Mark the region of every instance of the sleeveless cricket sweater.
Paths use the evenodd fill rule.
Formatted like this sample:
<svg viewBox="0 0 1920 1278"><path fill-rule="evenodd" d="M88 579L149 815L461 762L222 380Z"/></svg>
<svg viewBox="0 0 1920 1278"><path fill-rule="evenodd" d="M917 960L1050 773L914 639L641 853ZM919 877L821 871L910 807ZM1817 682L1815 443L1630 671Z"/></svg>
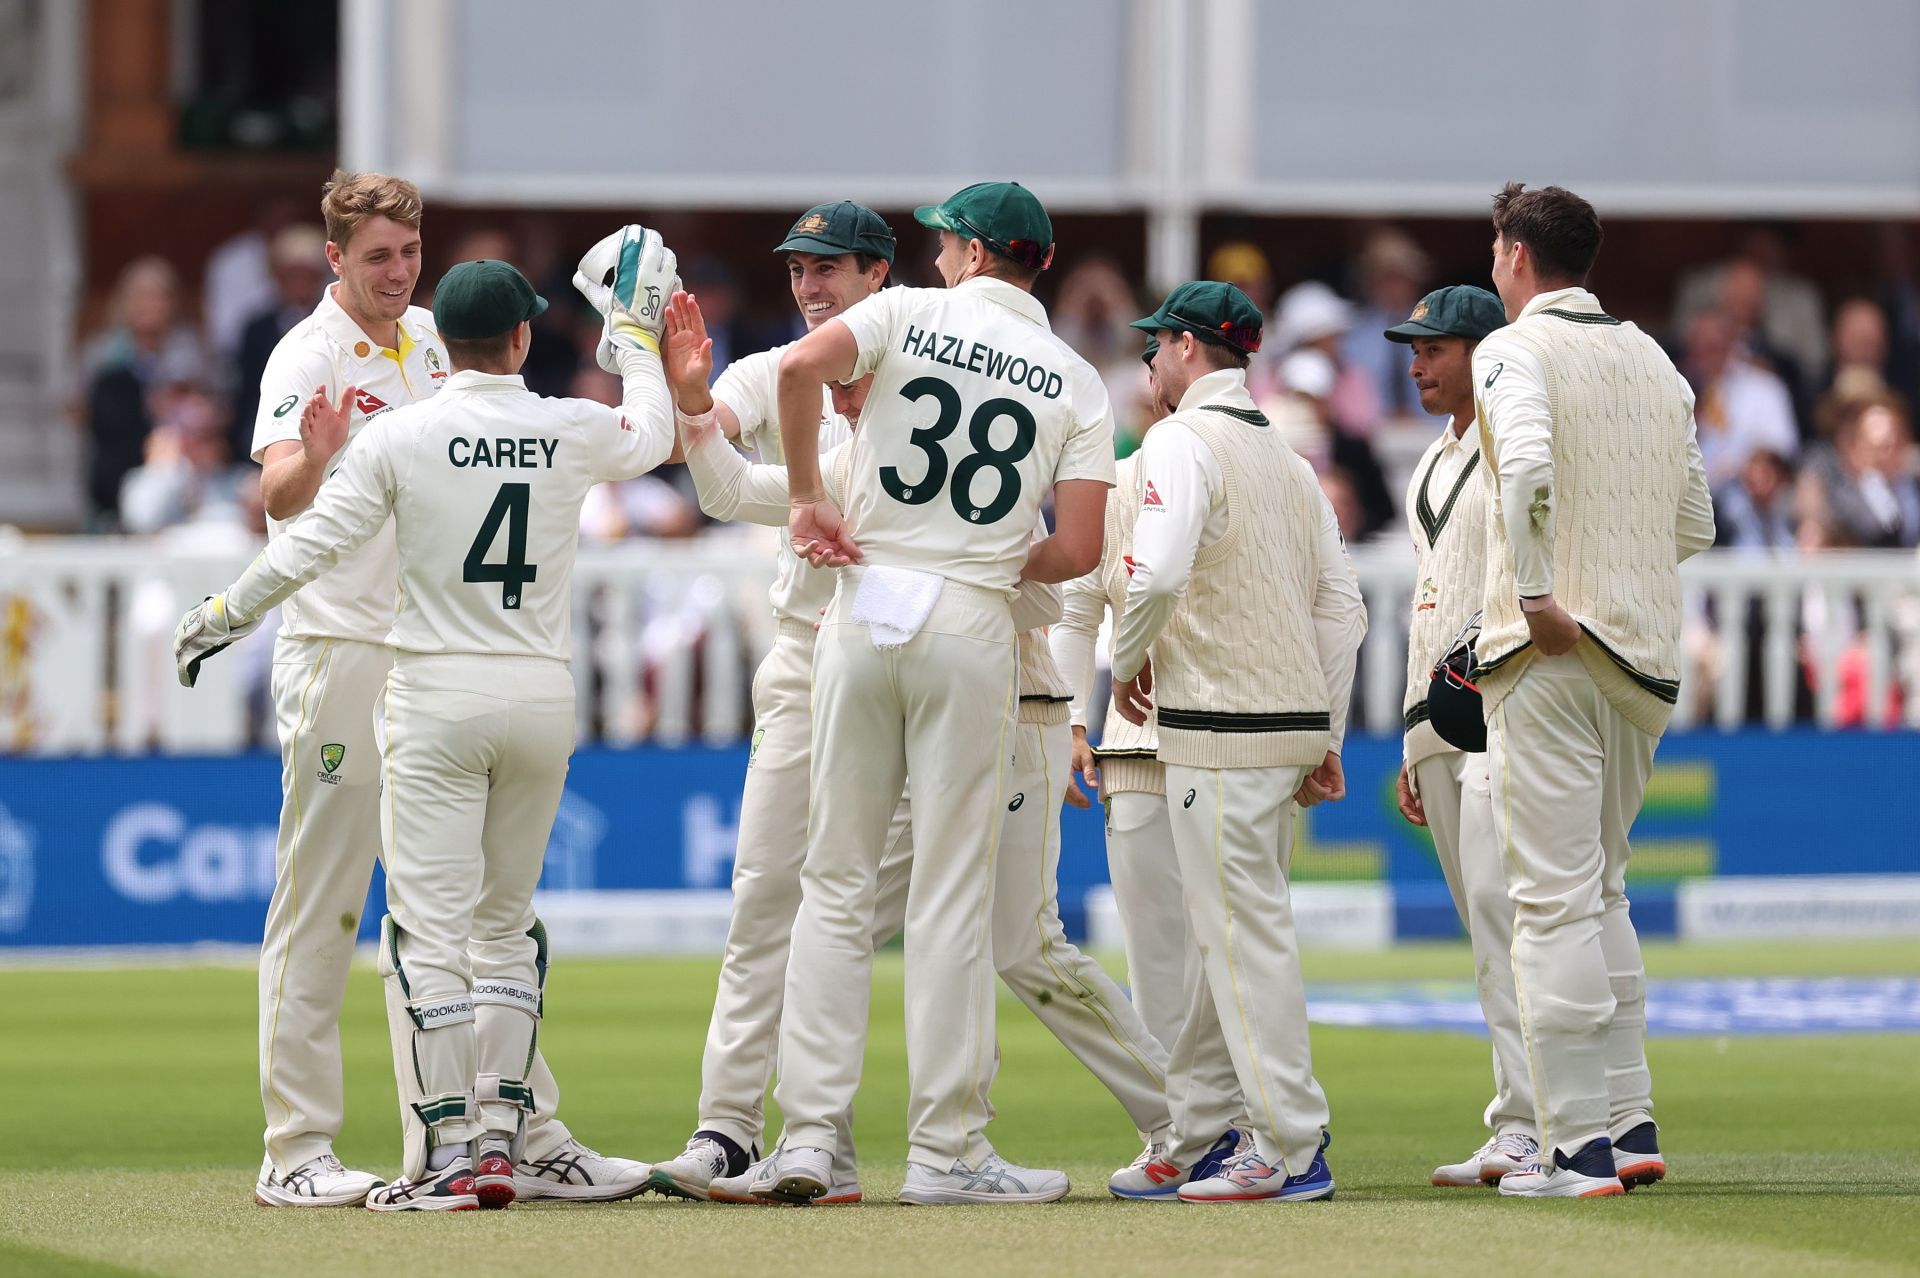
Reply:
<svg viewBox="0 0 1920 1278"><path fill-rule="evenodd" d="M1322 762L1331 741L1329 702L1310 613L1317 582L1322 493L1311 468L1290 449L1262 414L1225 406L1202 405L1175 415L1210 448L1223 475L1228 530L1216 543L1199 548L1185 594L1153 647L1154 699L1158 707L1159 757L1165 763L1214 768L1309 766Z"/></svg>
<svg viewBox="0 0 1920 1278"><path fill-rule="evenodd" d="M1142 725L1131 724L1119 712L1116 703L1110 699L1099 745L1092 750L1099 763L1101 793L1105 795L1130 792L1165 794L1164 766L1157 759L1157 732L1153 715ZM1116 629L1124 609L1130 568L1134 524L1143 495L1138 453L1116 463L1116 484L1107 497L1101 581Z"/></svg>
<svg viewBox="0 0 1920 1278"><path fill-rule="evenodd" d="M1676 369L1654 341L1637 328L1591 307L1552 307L1521 318L1497 335L1534 353L1544 370L1551 414L1554 475L1553 595L1586 632L1577 650L1607 697L1629 721L1653 736L1663 732L1677 698L1682 614L1677 568L1677 518L1688 474L1686 443L1690 417ZM1502 519L1497 466L1490 466L1489 570L1478 673L1489 712L1511 687L1532 650L1518 595L1513 552ZM1483 409L1478 415L1484 453L1494 461L1489 425Z"/></svg>
<svg viewBox="0 0 1920 1278"><path fill-rule="evenodd" d="M1426 701L1432 670L1468 618L1483 605L1486 578L1487 536L1491 502L1477 431L1470 430L1450 448L1451 424L1415 466L1405 505L1416 558L1416 581L1409 624L1407 687L1403 706L1405 725L1404 759L1408 766L1455 748L1441 739L1428 721Z"/></svg>
<svg viewBox="0 0 1920 1278"><path fill-rule="evenodd" d="M1017 720L1022 723L1057 725L1068 721L1070 690L1053 657L1042 627L1021 632L1017 640L1019 668L1019 699Z"/></svg>

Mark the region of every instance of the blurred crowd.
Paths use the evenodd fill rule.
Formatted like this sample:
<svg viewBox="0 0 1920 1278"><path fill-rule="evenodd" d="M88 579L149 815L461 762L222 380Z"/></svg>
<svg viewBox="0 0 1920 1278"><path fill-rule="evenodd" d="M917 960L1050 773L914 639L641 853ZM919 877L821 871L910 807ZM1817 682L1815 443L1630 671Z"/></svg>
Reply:
<svg viewBox="0 0 1920 1278"><path fill-rule="evenodd" d="M1920 545L1920 460L1910 410L1920 395L1920 292L1901 237L1889 235L1875 288L1832 297L1792 269L1790 233L1757 225L1729 256L1680 277L1663 340L1695 391L1699 438L1720 513L1721 545L1752 552ZM87 490L93 529L147 534L203 522L261 530L250 439L261 369L279 337L308 312L329 278L321 230L298 220L294 206L274 204L214 253L200 281L184 281L164 258L144 257L125 267L114 289L109 324L84 344L75 404L89 443ZM1270 316L1266 342L1251 373L1254 396L1319 472L1350 542L1400 535L1399 500L1406 472L1436 425L1422 417L1406 368L1406 349L1381 337L1438 280L1426 252L1404 231L1380 225L1330 278L1294 281L1282 291L1263 251L1249 242L1226 243L1209 254L1207 276L1240 284ZM525 377L536 391L617 401L619 384L592 362L596 323L567 284L573 262L541 218L520 217L512 229L477 228L454 240L439 267L479 256L516 261L555 304L543 319ZM1149 301L1113 261L1093 256L1064 270L1047 297L1055 329L1103 373L1111 392L1122 453L1133 450L1151 417L1138 334L1125 327ZM685 476L671 469L597 493L584 518L588 540L693 536L706 526ZM699 256L685 263L687 285L699 293L715 338L715 365L798 335L795 317L749 315L731 265ZM429 305L433 271L423 275L418 304Z"/></svg>
<svg viewBox="0 0 1920 1278"><path fill-rule="evenodd" d="M1681 275L1662 339L1695 392L1699 439L1717 507L1720 546L1748 554L1787 554L1853 547L1912 548L1920 544L1920 465L1910 407L1920 400L1920 290L1902 238L1889 234L1873 288L1832 297L1792 269L1790 233L1762 225L1747 232L1732 255ZM260 375L278 338L309 312L330 278L322 232L290 205L265 205L256 223L218 248L198 281L184 280L164 258L144 257L125 267L114 289L108 325L84 343L74 409L90 443L86 484L93 528L197 542L260 535L264 528L250 446ZM1316 469L1350 544L1406 537L1400 502L1411 469L1439 424L1423 416L1407 370L1407 349L1382 337L1440 279L1421 245L1403 230L1380 224L1322 278L1281 282L1255 243L1226 242L1207 257L1207 277L1238 283L1271 318L1249 380L1257 402ZM507 228L479 227L431 248L415 303L431 306L431 282L452 263L485 256L516 261L553 304L540 321L525 377L533 390L618 403L620 383L593 362L599 322L571 289L572 255L545 219L522 214ZM1120 452L1133 452L1153 418L1138 333L1126 326L1151 304L1113 260L1081 257L1042 288L1055 330L1100 371L1110 390ZM583 513L583 542L695 537L711 531L682 467L597 489ZM751 311L732 263L695 255L682 264L715 339L715 366L796 337L803 329L791 309ZM680 598L643 600L623 631L639 631L643 673L631 729L644 733L657 714L654 671L716 625L720 611L753 630L754 601L707 597L696 606ZM1707 604L1695 621L1693 652L1708 674L1721 662L1727 625ZM1815 619L1802 615L1795 718L1807 717L1821 659L1804 641ZM1864 661L1855 642L1844 692L1851 722L1881 717L1864 706ZM1758 603L1748 629L1749 718L1761 716ZM717 534L777 554L768 530L732 528ZM1920 618L1901 639L1902 661L1920 661Z"/></svg>

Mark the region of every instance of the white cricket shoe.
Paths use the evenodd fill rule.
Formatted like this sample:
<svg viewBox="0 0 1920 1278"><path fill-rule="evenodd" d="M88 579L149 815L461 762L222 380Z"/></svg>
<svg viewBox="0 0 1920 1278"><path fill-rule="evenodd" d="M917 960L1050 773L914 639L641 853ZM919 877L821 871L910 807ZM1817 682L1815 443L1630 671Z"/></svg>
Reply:
<svg viewBox="0 0 1920 1278"><path fill-rule="evenodd" d="M1024 1168L1009 1163L996 1153L990 1153L974 1166L958 1159L945 1171L910 1161L899 1202L923 1205L970 1203L1006 1204L1055 1202L1070 1192L1069 1178L1061 1171Z"/></svg>
<svg viewBox="0 0 1920 1278"><path fill-rule="evenodd" d="M473 1162L469 1157L459 1157L439 1172L431 1172L420 1181L410 1181L403 1177L375 1189L367 1196L365 1206L371 1210L385 1212L414 1211L450 1211L479 1210L480 1204Z"/></svg>
<svg viewBox="0 0 1920 1278"><path fill-rule="evenodd" d="M800 1146L791 1148L781 1147L757 1165L758 1171L748 1182L749 1193L755 1198L790 1204L805 1204L813 1202L829 1193L833 1187L832 1154L823 1148Z"/></svg>
<svg viewBox="0 0 1920 1278"><path fill-rule="evenodd" d="M1536 1140L1520 1132L1498 1135L1490 1139L1463 1162L1435 1167L1431 1180L1432 1185L1442 1187L1476 1187L1497 1182L1506 1175L1537 1163L1539 1148Z"/></svg>
<svg viewBox="0 0 1920 1278"><path fill-rule="evenodd" d="M681 1155L654 1165L646 1179L644 1187L664 1196L687 1198L702 1201L708 1200L708 1185L713 1178L728 1175L730 1159L729 1150L720 1142L707 1135L697 1134L688 1141Z"/></svg>
<svg viewBox="0 0 1920 1278"><path fill-rule="evenodd" d="M751 1188L752 1183L764 1175L774 1156L769 1156L751 1166L741 1175L715 1177L708 1183L708 1201L723 1203L765 1205L785 1200L756 1197ZM860 1203L864 1195L856 1172L844 1172L837 1166L830 1171L831 1182L824 1194L810 1200L813 1205L843 1205Z"/></svg>
<svg viewBox="0 0 1920 1278"><path fill-rule="evenodd" d="M361 1205L370 1192L386 1183L371 1173L348 1169L330 1152L309 1160L283 1177L276 1173L271 1157L265 1159L254 1190L254 1199L259 1205L274 1207L328 1207Z"/></svg>
<svg viewBox="0 0 1920 1278"><path fill-rule="evenodd" d="M1556 1197L1599 1197L1622 1196L1627 1192L1615 1170L1611 1143L1604 1138L1588 1142L1573 1158L1542 1149L1540 1159L1530 1166L1503 1176L1498 1191L1504 1196L1539 1198Z"/></svg>
<svg viewBox="0 0 1920 1278"><path fill-rule="evenodd" d="M523 1159L514 1167L514 1187L519 1200L542 1199L596 1202L619 1201L635 1197L646 1190L651 1167L643 1162L602 1155L572 1137L550 1155L537 1159Z"/></svg>

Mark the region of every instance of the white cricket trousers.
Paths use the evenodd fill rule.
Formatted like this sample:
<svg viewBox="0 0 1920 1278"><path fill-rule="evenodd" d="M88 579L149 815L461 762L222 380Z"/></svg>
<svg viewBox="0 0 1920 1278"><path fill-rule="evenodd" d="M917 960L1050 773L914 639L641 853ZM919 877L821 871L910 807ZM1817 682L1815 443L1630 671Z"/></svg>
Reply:
<svg viewBox="0 0 1920 1278"><path fill-rule="evenodd" d="M1125 791L1106 796L1106 848L1116 909L1122 927L1124 950L1133 1002L1154 1038L1170 1048L1176 1040L1201 976L1197 953L1193 951L1164 793Z"/></svg>
<svg viewBox="0 0 1920 1278"><path fill-rule="evenodd" d="M910 771L912 809L921 819L904 914L910 1160L943 1169L987 1154L983 1079L991 1075L995 1046L991 911L1003 797L1001 782L1010 755L1017 667L1011 618L1005 596L947 580L923 628L903 646L876 649L866 626L848 619L863 570L845 569L816 641L814 658L813 761L808 849L787 974L776 1097L786 1117L785 1144L836 1150L835 1116L849 1109L859 1084L867 1031L878 876L890 822Z"/></svg>
<svg viewBox="0 0 1920 1278"><path fill-rule="evenodd" d="M1489 717L1489 756L1495 829L1504 858L1508 891L1514 906L1513 972L1542 1145L1571 1155L1595 1138L1620 1135L1651 1117L1651 1080L1645 1053L1645 971L1625 892L1630 827L1640 811L1658 740L1629 723L1596 686L1577 653L1534 658Z"/></svg>
<svg viewBox="0 0 1920 1278"><path fill-rule="evenodd" d="M349 969L374 866L380 855L379 753L374 725L394 654L384 645L336 639L299 639L277 638L271 682L283 763L283 798L278 832L275 886L266 917L259 968L259 1070L267 1153L281 1175L332 1149L343 1122L343 1075L338 1028ZM559 1093L544 1060L537 1058L531 1075L538 1109L528 1131L529 1156L545 1156L571 1138L563 1123L551 1118Z"/></svg>
<svg viewBox="0 0 1920 1278"><path fill-rule="evenodd" d="M1167 798L1186 906L1206 977L1172 1052L1170 1091L1180 1146L1168 1156L1190 1165L1232 1117L1195 1105L1208 1097L1218 1106L1218 1091L1193 1085L1204 1073L1212 1042L1223 1036L1261 1158L1293 1175L1305 1173L1317 1152L1330 1114L1325 1096L1313 1074L1305 1001L1288 881L1295 809L1293 796L1307 770L1301 767L1211 769L1166 763Z"/></svg>
<svg viewBox="0 0 1920 1278"><path fill-rule="evenodd" d="M529 1072L535 1052L544 978L544 945L532 901L574 746L575 694L568 665L541 657L399 655L385 701L384 788L381 810L389 913L381 948L403 1114L411 1105L432 1132L430 1144L458 1143L486 1130L515 1136L532 1099ZM407 1141L406 1175L420 1176L429 1141Z"/></svg>
<svg viewBox="0 0 1920 1278"><path fill-rule="evenodd" d="M994 969L1014 994L1120 1102L1144 1138L1164 1139L1170 1120L1166 1091L1167 1051L1104 969L1066 938L1058 911L1057 873L1060 850L1060 811L1071 768L1072 730L1064 720L1058 724L1016 723L1013 766L1008 774L994 894L992 940Z"/></svg>
<svg viewBox="0 0 1920 1278"><path fill-rule="evenodd" d="M1535 1105L1513 984L1512 951L1514 907L1507 893L1505 875L1494 829L1487 755L1449 751L1422 759L1412 771L1447 886L1470 939L1478 997L1490 1035L1495 1091L1482 1119L1495 1134L1520 1133L1535 1136Z"/></svg>
<svg viewBox="0 0 1920 1278"><path fill-rule="evenodd" d="M765 1130L764 1099L774 1068L782 1015L790 941L801 900L801 871L807 847L812 738L811 689L815 631L805 623L782 619L774 643L756 671L752 693L756 724L742 796L732 883L733 900L718 986L703 1055L698 1127L723 1134L746 1150L758 1148ZM879 915L896 921L875 926L895 931L904 908L912 843L906 802L901 801L888 831L879 878ZM849 1132L839 1155L849 1169L855 1162Z"/></svg>

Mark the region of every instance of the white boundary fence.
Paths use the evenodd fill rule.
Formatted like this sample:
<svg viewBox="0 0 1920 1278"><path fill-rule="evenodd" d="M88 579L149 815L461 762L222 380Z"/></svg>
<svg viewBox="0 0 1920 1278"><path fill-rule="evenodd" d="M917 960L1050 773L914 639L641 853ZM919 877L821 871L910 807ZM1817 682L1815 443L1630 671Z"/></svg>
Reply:
<svg viewBox="0 0 1920 1278"><path fill-rule="evenodd" d="M246 542L61 538L0 541L0 754L221 753L272 742L272 724L263 707L272 641L262 632L204 668L200 687L190 693L176 685L170 651L171 627L189 601L237 575L255 549ZM1892 727L1896 686L1903 723L1920 727L1920 560L1905 552L1859 552L1776 558L1710 552L1686 564L1689 632L1676 725L1738 727L1753 717L1776 728L1795 721L1797 704L1810 703L1815 723L1834 727L1849 704L1868 706L1864 727ZM720 535L696 542L635 542L583 548L576 572L575 638L581 738L615 744L738 741L750 727L750 671L773 632L763 593L771 572L766 543ZM1414 583L1411 557L1396 547L1361 547L1353 555L1372 619L1362 658L1359 724L1378 734L1398 734L1405 672L1406 607Z"/></svg>

